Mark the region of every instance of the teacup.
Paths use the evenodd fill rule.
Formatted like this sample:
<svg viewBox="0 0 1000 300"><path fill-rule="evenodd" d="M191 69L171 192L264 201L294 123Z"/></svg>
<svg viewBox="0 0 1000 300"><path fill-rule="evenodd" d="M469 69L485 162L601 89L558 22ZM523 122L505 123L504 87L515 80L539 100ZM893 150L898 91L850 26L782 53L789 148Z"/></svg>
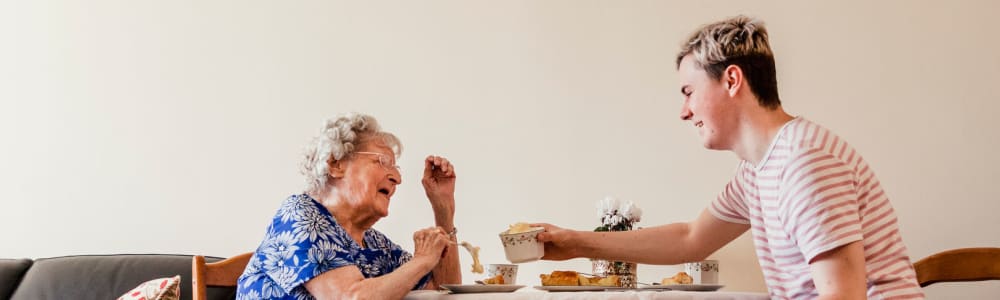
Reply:
<svg viewBox="0 0 1000 300"><path fill-rule="evenodd" d="M502 276L504 283L502 284L515 284L517 275L518 265L512 264L489 264L487 270L488 277L492 278L498 275Z"/></svg>
<svg viewBox="0 0 1000 300"><path fill-rule="evenodd" d="M499 236L502 242L504 249L506 258L513 263L520 263L534 261L540 259L544 254L544 245L537 240L537 235L545 230L539 227L526 232L514 233L501 232Z"/></svg>
<svg viewBox="0 0 1000 300"><path fill-rule="evenodd" d="M685 263L685 272L691 276L694 284L718 284L719 264L717 260L707 260L703 261Z"/></svg>

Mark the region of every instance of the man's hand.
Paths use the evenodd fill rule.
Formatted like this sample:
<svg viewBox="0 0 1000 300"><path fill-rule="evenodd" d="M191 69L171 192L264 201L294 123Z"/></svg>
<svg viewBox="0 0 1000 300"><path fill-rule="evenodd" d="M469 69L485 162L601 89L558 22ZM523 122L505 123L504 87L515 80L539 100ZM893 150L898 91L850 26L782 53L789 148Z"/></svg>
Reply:
<svg viewBox="0 0 1000 300"><path fill-rule="evenodd" d="M576 248L572 245L571 236L574 231L561 228L557 226L545 223L535 223L529 225L532 227L542 227L546 229L537 235L537 239L544 244L544 255L541 259L550 260L565 260L578 257L578 254L572 250Z"/></svg>

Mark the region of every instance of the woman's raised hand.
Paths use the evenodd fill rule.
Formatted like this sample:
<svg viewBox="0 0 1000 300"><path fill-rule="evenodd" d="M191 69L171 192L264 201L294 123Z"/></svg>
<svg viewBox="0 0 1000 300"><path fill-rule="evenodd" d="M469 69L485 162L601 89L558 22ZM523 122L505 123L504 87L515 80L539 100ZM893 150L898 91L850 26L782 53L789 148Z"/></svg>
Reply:
<svg viewBox="0 0 1000 300"><path fill-rule="evenodd" d="M425 167L422 182L426 194L437 217L444 217L449 219L454 216L455 206L455 199L454 195L455 189L456 174L453 166L449 160L443 157L431 155L425 159Z"/></svg>

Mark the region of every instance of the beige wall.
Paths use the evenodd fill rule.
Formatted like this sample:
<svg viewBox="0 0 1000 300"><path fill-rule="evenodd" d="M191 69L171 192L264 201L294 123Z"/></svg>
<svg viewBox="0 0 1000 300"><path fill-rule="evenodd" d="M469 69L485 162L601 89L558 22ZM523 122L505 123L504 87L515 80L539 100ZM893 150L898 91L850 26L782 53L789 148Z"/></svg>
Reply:
<svg viewBox="0 0 1000 300"><path fill-rule="evenodd" d="M636 202L647 212L641 226L688 220L700 212L730 178L737 161L733 154L702 150L691 126L678 120L680 100L673 58L680 41L698 25L743 12L763 18L769 25L778 62L780 91L787 110L824 124L852 142L874 167L892 199L913 260L947 248L1000 245L999 201L994 193L1000 162L994 152L998 139L1000 44L993 21L1000 6L991 1L879 1L808 3L797 1L717 1L695 4L664 1L414 1L331 3L326 1L97 1L0 1L0 237L0 257L40 257L92 253L195 253L226 256L254 249L279 202L302 187L297 168L301 148L326 117L345 111L370 112L405 141L401 163L405 179L387 217L375 226L408 248L412 231L433 222L419 183L421 159L428 154L446 155L458 166L460 238L483 246L484 263L504 261L496 233L515 221L547 221L581 230L597 226L594 204L607 194ZM729 290L765 290L750 240L744 236L712 256L722 261L722 280ZM929 287L932 298L986 298L1000 294L1000 282ZM587 270L587 260L522 264L520 283L537 284L537 274L557 269ZM641 266L640 280L657 281L680 266Z"/></svg>

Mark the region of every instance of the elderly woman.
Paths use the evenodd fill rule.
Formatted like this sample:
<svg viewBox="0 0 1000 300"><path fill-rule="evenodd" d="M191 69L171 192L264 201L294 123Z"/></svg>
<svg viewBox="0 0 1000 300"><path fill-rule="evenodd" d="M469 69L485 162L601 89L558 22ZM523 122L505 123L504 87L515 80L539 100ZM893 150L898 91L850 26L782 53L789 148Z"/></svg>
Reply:
<svg viewBox="0 0 1000 300"><path fill-rule="evenodd" d="M401 299L412 289L437 289L440 284L461 282L453 221L455 172L449 160L431 155L426 158L422 182L434 213L436 226L416 231L413 236L415 247L412 255L371 226L387 215L390 200L402 180L396 161L402 146L393 134L381 130L374 117L361 114L350 114L327 121L321 133L307 149L302 168L308 183L306 192L288 197L282 204L268 226L263 241L255 252L238 282L237 299Z"/></svg>

